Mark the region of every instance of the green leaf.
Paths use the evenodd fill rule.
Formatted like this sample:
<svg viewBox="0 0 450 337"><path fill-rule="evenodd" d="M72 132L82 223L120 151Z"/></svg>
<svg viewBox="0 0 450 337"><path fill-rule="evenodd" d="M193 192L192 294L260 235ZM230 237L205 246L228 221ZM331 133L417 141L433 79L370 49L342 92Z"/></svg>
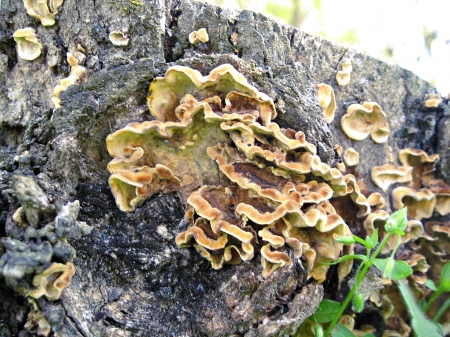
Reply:
<svg viewBox="0 0 450 337"><path fill-rule="evenodd" d="M350 236L338 236L335 240L338 242L349 245L352 244L356 243L355 242L354 238Z"/></svg>
<svg viewBox="0 0 450 337"><path fill-rule="evenodd" d="M355 335L347 328L343 325L339 323L336 325L337 329L332 331L331 335L333 336L331 337L355 337Z"/></svg>
<svg viewBox="0 0 450 337"><path fill-rule="evenodd" d="M412 268L404 261L396 261L389 258L387 259L374 259L373 264L380 270L384 277L390 278L393 280L400 280L407 277L413 273ZM388 260L393 261L393 265L388 264Z"/></svg>
<svg viewBox="0 0 450 337"><path fill-rule="evenodd" d="M367 248L368 246L368 249L374 248L372 246L372 241L370 237L368 236L367 235L365 239L366 245Z"/></svg>
<svg viewBox="0 0 450 337"><path fill-rule="evenodd" d="M445 292L450 291L450 261L447 261L443 268L441 272L440 278L439 285L437 290L442 293L443 292Z"/></svg>
<svg viewBox="0 0 450 337"><path fill-rule="evenodd" d="M370 247L373 248L378 244L378 229L375 229L377 230L373 233L372 233L370 237L371 243Z"/></svg>
<svg viewBox="0 0 450 337"><path fill-rule="evenodd" d="M427 305L427 301L423 299L422 299L417 302L418 306L422 309L421 310L425 312L425 309Z"/></svg>
<svg viewBox="0 0 450 337"><path fill-rule="evenodd" d="M429 279L427 279L427 281L425 283L426 286L430 289L434 291L438 290L437 289L437 288L433 280Z"/></svg>
<svg viewBox="0 0 450 337"><path fill-rule="evenodd" d="M365 261L367 260L367 257L365 255L357 254L355 255L346 255L335 261L327 262L321 262L322 264L333 265L338 264L338 263L352 259L359 259Z"/></svg>
<svg viewBox="0 0 450 337"><path fill-rule="evenodd" d="M355 235L353 235L353 239L357 242L365 246L367 250L368 249L369 251L370 247L367 243L366 241L359 237Z"/></svg>
<svg viewBox="0 0 450 337"><path fill-rule="evenodd" d="M425 315L422 311L417 304L416 300L412 293L410 289L406 284L399 280L398 285L399 289L407 305L408 310L411 316L411 320L412 326L416 336L421 337L442 337L437 328L432 322L427 319Z"/></svg>
<svg viewBox="0 0 450 337"><path fill-rule="evenodd" d="M405 230L408 224L407 217L407 208L405 207L391 214L391 215L387 220L385 224L385 230L388 232L393 232L399 229L403 232Z"/></svg>
<svg viewBox="0 0 450 337"><path fill-rule="evenodd" d="M338 302L326 299L322 300L318 308L314 314L309 318L319 324L331 322L336 314L338 313L341 304Z"/></svg>

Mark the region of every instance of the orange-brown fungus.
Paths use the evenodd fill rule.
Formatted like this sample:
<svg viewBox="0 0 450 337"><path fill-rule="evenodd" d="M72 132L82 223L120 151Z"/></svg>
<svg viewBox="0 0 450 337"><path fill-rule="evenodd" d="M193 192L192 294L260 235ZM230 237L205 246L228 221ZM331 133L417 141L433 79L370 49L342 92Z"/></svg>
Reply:
<svg viewBox="0 0 450 337"><path fill-rule="evenodd" d="M427 153L422 150L418 149L410 148L400 150L399 155L399 159L403 166L410 166L413 168L412 175L412 181L411 186L417 189L421 188L421 180L424 175L431 173L434 169L434 165L439 159L439 155L435 154L429 156Z"/></svg>
<svg viewBox="0 0 450 337"><path fill-rule="evenodd" d="M229 64L217 67L207 76L203 76L197 71L186 67L176 66L169 69L163 78L157 78L150 84L149 108L156 120L139 123L132 123L107 137L107 148L113 159L108 166L110 173L109 183L119 208L125 211L132 211L143 201L154 193L178 191L187 208L185 217L189 222L188 228L176 237L178 247L192 246L218 270L226 263L233 264L252 259L257 252L261 255L264 277L278 268L292 263L292 259L302 258L310 276L323 283L329 266L321 263L336 260L344 253L352 253L353 245L345 246L334 239L338 236L352 236L351 231L329 202L331 198L349 194L360 209L358 217L370 213L370 206L351 175L343 176L339 170L321 162L314 145L306 141L303 131L281 128L272 121L277 115L272 99L247 83L246 79ZM352 261L338 265L338 276L341 281L350 271Z"/></svg>
<svg viewBox="0 0 450 337"><path fill-rule="evenodd" d="M44 296L51 301L59 299L60 296L63 289L69 285L72 277L75 273L75 268L72 262L67 262L66 265L59 263L54 263L48 268L43 272L33 277L33 285L37 287L37 289L30 291L28 295L34 298L38 298Z"/></svg>

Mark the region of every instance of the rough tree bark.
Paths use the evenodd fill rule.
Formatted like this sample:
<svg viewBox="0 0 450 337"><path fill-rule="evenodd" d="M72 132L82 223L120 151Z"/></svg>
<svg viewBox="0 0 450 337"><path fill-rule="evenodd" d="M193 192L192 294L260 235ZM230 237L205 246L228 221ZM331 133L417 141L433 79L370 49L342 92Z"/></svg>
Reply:
<svg viewBox="0 0 450 337"><path fill-rule="evenodd" d="M90 234L70 242L77 252L74 261L77 271L70 285L56 303L41 299L38 303L57 336L291 336L303 320L314 312L323 295L323 286L306 282L306 273L300 261L279 270L266 279L262 279L259 258L217 271L193 249L178 249L173 238L185 228L183 205L176 194L156 194L133 213L120 212L108 187L107 163L111 160L105 146L106 136L130 123L152 119L146 104L149 84L157 76L162 76L171 65L186 65L206 75L219 64L230 63L248 79L250 83L272 98L278 111L277 124L305 132L307 140L315 144L322 161L331 164L334 158L333 145L352 146L362 155L358 173L369 178L371 167L388 163L389 145L394 152L409 146L440 154L439 174L449 180L448 149L450 139L448 109L438 108L426 115L421 110L422 97L435 89L408 71L385 63L249 11L231 12L206 4L189 1L124 0L108 1L65 0L54 26L45 27L27 14L22 1L2 0L0 28L0 212L0 236L13 236L14 224L12 217L19 205L13 185L13 175L33 176L53 204L79 200L81 205L79 219L94 227ZM391 134L388 143L376 144L369 139L357 142L348 139L340 128L340 120L349 104L376 101L388 115ZM24 327L29 309L27 302L0 279L0 335L5 336L30 335ZM88 79L84 84L71 86L61 94L62 108L55 110L51 99L53 89L60 79L68 76L70 69L65 56L68 51L77 56L84 52ZM19 28L34 27L43 46L42 56L33 61L19 59L12 34ZM335 88L337 104L336 118L331 125L327 124L317 103L316 87L317 83L328 83ZM353 61L352 83L345 87L338 87L335 77L345 56ZM131 38L127 47L114 46L107 37L113 30L126 30ZM211 40L193 47L188 40L189 32L205 27ZM344 218L357 234L361 219ZM379 190L369 179L365 179L369 190ZM335 286L325 283L330 290Z"/></svg>

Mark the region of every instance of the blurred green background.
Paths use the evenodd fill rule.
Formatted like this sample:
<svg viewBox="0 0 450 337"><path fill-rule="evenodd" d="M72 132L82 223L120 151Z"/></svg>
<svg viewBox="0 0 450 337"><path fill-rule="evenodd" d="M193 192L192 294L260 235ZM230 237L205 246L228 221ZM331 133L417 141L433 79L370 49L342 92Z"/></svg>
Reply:
<svg viewBox="0 0 450 337"><path fill-rule="evenodd" d="M238 10L248 9L268 15L311 34L319 35L363 52L392 64L396 64L412 71L422 78L432 83L444 97L450 93L450 0L292 0L207 0L207 2L231 9Z"/></svg>

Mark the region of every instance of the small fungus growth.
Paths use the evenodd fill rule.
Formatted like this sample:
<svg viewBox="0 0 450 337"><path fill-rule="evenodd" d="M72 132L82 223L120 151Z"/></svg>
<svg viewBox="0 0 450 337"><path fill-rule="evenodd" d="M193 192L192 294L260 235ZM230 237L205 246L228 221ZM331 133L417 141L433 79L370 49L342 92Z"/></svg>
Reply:
<svg viewBox="0 0 450 337"><path fill-rule="evenodd" d="M35 299L39 298L44 295L48 300L53 301L59 299L61 295L62 290L70 284L72 276L75 274L75 268L72 262L67 262L66 265L59 263L54 263L48 268L40 274L34 276L33 285L38 288L31 291L27 294Z"/></svg>
<svg viewBox="0 0 450 337"><path fill-rule="evenodd" d="M341 119L341 127L345 134L350 138L356 140L362 140L366 138L370 135L373 140L377 143L381 143L386 142L390 133L385 114L377 103L371 102L366 102L362 105L358 104L353 104L348 107L347 112Z"/></svg>
<svg viewBox="0 0 450 337"><path fill-rule="evenodd" d="M334 92L333 88L326 84L322 83L317 85L318 97L318 103L321 108L326 121L330 124L334 119L336 108L336 104Z"/></svg>
<svg viewBox="0 0 450 337"><path fill-rule="evenodd" d="M338 71L337 75L336 76L336 82L337 80L339 86L345 86L349 84L351 77L350 79L350 74L353 69L352 66L351 62L349 59L345 59L343 63L342 64L342 71Z"/></svg>
<svg viewBox="0 0 450 337"><path fill-rule="evenodd" d="M441 96L437 94L426 94L424 98L424 104L426 108L437 108L439 105L443 100Z"/></svg>
<svg viewBox="0 0 450 337"><path fill-rule="evenodd" d="M115 45L120 46L127 46L129 42L129 37L124 32L120 31L114 31L109 34L109 38L111 42Z"/></svg>
<svg viewBox="0 0 450 337"><path fill-rule="evenodd" d="M23 0L25 8L27 11L28 15L32 16L40 20L43 26L51 26L55 24L54 14L55 15L59 13L59 7L62 5L64 0L49 0L50 7L50 11L46 0Z"/></svg>
<svg viewBox="0 0 450 337"><path fill-rule="evenodd" d="M55 108L61 108L61 101L59 97L62 91L65 91L70 85L77 84L81 84L87 82L87 75L86 68L78 64L78 60L69 52L67 54L67 61L71 67L71 71L68 77L60 80L59 84L55 86L51 99L55 106Z"/></svg>
<svg viewBox="0 0 450 337"><path fill-rule="evenodd" d="M17 44L18 54L20 58L31 61L37 58L41 55L42 46L36 36L34 28L26 28L20 29L14 32L13 37Z"/></svg>
<svg viewBox="0 0 450 337"><path fill-rule="evenodd" d="M359 161L359 154L354 148L350 147L351 148L347 148L344 153L343 158L345 165L350 167L358 165Z"/></svg>
<svg viewBox="0 0 450 337"><path fill-rule="evenodd" d="M320 282L324 281L329 266L322 263L336 260L344 253L353 252L353 245L344 245L334 240L338 236L352 236L349 228L329 201L334 197L349 195L359 209L358 216L362 217L370 213L370 206L352 175L343 176L339 170L321 162L314 145L306 141L304 132L281 128L272 121L277 115L272 99L249 84L245 78L230 65L226 64L213 69L208 76L203 76L197 71L187 67L175 66L168 69L164 77L157 78L150 84L149 109L156 120L130 124L107 137L107 148L113 159L108 165L110 186L119 208L124 211L132 211L151 195L161 192L178 191L187 208L185 217L190 225L175 238L179 248L192 246L218 270L225 264L234 264L251 259L260 252L264 277L278 268L292 263L292 258L302 258L310 276ZM338 275L340 282L351 270L350 262L338 264Z"/></svg>
<svg viewBox="0 0 450 337"><path fill-rule="evenodd" d="M32 333L34 333L38 336L48 336L52 330L50 325L44 316L42 311L39 306L34 299L29 298L29 302L31 307L29 314L28 312L27 322L23 327Z"/></svg>
<svg viewBox="0 0 450 337"><path fill-rule="evenodd" d="M192 44L196 44L200 42L205 43L209 41L209 37L206 29L204 28L202 28L197 31L194 31L189 34L189 42Z"/></svg>

